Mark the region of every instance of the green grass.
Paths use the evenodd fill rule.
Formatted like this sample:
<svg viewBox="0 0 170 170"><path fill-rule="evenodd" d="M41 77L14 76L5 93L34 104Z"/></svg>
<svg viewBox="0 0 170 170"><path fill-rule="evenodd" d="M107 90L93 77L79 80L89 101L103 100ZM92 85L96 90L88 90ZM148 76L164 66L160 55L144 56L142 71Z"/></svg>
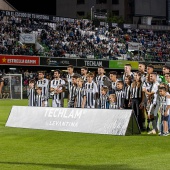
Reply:
<svg viewBox="0 0 170 170"><path fill-rule="evenodd" d="M12 105L27 105L27 100L0 100L0 170L51 170L55 169L60 170L128 170L166 170L170 169L170 137L161 137L154 135L151 136L144 134L136 136L115 136L109 135L89 134L65 132L41 130L30 129L14 128L5 127L5 124L8 118Z"/></svg>

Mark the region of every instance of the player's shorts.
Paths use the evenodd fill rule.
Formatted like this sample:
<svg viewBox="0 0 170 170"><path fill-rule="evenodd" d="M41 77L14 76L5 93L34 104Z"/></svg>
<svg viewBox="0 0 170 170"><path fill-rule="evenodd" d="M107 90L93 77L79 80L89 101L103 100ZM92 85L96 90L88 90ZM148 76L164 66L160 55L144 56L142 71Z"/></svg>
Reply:
<svg viewBox="0 0 170 170"><path fill-rule="evenodd" d="M45 101L44 102L44 107L49 107L48 100L47 100Z"/></svg>
<svg viewBox="0 0 170 170"><path fill-rule="evenodd" d="M60 100L52 100L52 107L62 107L63 105L62 101Z"/></svg>
<svg viewBox="0 0 170 170"><path fill-rule="evenodd" d="M163 114L162 119L164 121L168 121L169 115L165 116Z"/></svg>

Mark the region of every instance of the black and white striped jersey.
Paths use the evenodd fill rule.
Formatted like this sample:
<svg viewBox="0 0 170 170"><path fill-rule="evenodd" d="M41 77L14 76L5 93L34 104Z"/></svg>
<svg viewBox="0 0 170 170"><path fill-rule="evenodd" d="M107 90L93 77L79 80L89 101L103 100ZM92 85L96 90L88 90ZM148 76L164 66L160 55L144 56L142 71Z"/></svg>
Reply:
<svg viewBox="0 0 170 170"><path fill-rule="evenodd" d="M115 82L111 82L111 94L115 94L117 83L119 81L116 80Z"/></svg>
<svg viewBox="0 0 170 170"><path fill-rule="evenodd" d="M169 94L170 92L170 83L167 84L168 90Z"/></svg>
<svg viewBox="0 0 170 170"><path fill-rule="evenodd" d="M77 86L75 85L71 85L69 93L69 104L74 105L76 93Z"/></svg>
<svg viewBox="0 0 170 170"><path fill-rule="evenodd" d="M118 109L116 102L110 102L109 105L109 109Z"/></svg>
<svg viewBox="0 0 170 170"><path fill-rule="evenodd" d="M83 78L84 84L83 82L83 87L85 87L85 83L87 83L87 77L85 76L81 76L82 80Z"/></svg>
<svg viewBox="0 0 170 170"><path fill-rule="evenodd" d="M43 105L43 101L45 101L45 99L42 95L38 95L37 93L35 100L35 106L40 107L44 106Z"/></svg>
<svg viewBox="0 0 170 170"><path fill-rule="evenodd" d="M131 81L135 80L134 79L134 73L132 72L130 73ZM125 82L125 77L127 76L124 72L123 77L123 82Z"/></svg>
<svg viewBox="0 0 170 170"><path fill-rule="evenodd" d="M33 88L29 88L31 89L28 89L27 93L28 97L28 106L35 106L35 89Z"/></svg>
<svg viewBox="0 0 170 170"><path fill-rule="evenodd" d="M86 96L86 92L84 88L77 87L75 94L76 100L76 106L74 107L81 108L82 107L83 99L84 101L84 96Z"/></svg>
<svg viewBox="0 0 170 170"><path fill-rule="evenodd" d="M104 86L104 82L106 79L107 78L106 75L101 76L103 77L99 76L96 76L95 81L97 85L99 96L100 98L101 88L102 87Z"/></svg>
<svg viewBox="0 0 170 170"><path fill-rule="evenodd" d="M153 82L155 83L151 83L151 85L149 91L154 93L152 99L151 103L154 104L156 104L158 93L158 89L159 83L157 82Z"/></svg>
<svg viewBox="0 0 170 170"><path fill-rule="evenodd" d="M116 100L117 108L120 109L120 108L124 108L124 104L125 94L123 89L119 90L116 90L115 92L116 96Z"/></svg>
<svg viewBox="0 0 170 170"><path fill-rule="evenodd" d="M159 96L160 106L159 110L160 108L160 112L163 116L164 115L167 105L167 97L165 96Z"/></svg>
<svg viewBox="0 0 170 170"><path fill-rule="evenodd" d="M142 85L142 89L144 89L144 88L149 92L150 92L152 83L145 81L144 81ZM145 96L147 100L148 98L148 94L145 93L144 98Z"/></svg>
<svg viewBox="0 0 170 170"><path fill-rule="evenodd" d="M83 80L85 84L87 81L87 77L85 76L81 76L81 77Z"/></svg>
<svg viewBox="0 0 170 170"><path fill-rule="evenodd" d="M141 84L138 88L138 86L133 87L131 83L131 98L134 99L141 99L142 97L142 87Z"/></svg>
<svg viewBox="0 0 170 170"><path fill-rule="evenodd" d="M69 92L72 85L72 77L74 74L75 73L71 74L73 75L67 74L66 78L67 82L67 88Z"/></svg>
<svg viewBox="0 0 170 170"><path fill-rule="evenodd" d="M59 89L57 90L62 90L64 85L65 85L65 81L63 79L59 78L60 79L55 79L51 80L50 84L50 88L54 88L54 92L53 97L54 100L58 99L59 101L62 97L63 99L63 93L58 93L60 94L55 93L56 90Z"/></svg>
<svg viewBox="0 0 170 170"><path fill-rule="evenodd" d="M130 85L126 85L125 84L124 89L125 100L130 100L131 90L131 86Z"/></svg>
<svg viewBox="0 0 170 170"><path fill-rule="evenodd" d="M142 88L146 88L149 89L151 85L151 83L146 81L145 80L142 84Z"/></svg>
<svg viewBox="0 0 170 170"><path fill-rule="evenodd" d="M146 82L146 78L147 72L143 72L145 73L142 73L141 78L142 83Z"/></svg>
<svg viewBox="0 0 170 170"><path fill-rule="evenodd" d="M104 109L108 109L109 107L109 97L106 93L106 95L102 95L101 93L99 100L99 108Z"/></svg>
<svg viewBox="0 0 170 170"><path fill-rule="evenodd" d="M49 80L45 78L41 80L38 80L37 83L37 87L42 87L42 96L44 96L47 100L49 97Z"/></svg>
<svg viewBox="0 0 170 170"><path fill-rule="evenodd" d="M88 81L85 85L86 97L86 106L89 107L94 107L96 103L94 102L97 100L96 97L96 93L98 93L98 90L97 85L93 80L90 84Z"/></svg>

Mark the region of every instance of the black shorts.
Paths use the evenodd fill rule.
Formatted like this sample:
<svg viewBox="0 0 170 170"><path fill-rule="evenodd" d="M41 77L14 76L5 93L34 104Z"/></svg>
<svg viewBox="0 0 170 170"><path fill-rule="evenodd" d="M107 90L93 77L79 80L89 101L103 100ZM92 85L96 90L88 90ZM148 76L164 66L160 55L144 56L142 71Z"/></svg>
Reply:
<svg viewBox="0 0 170 170"><path fill-rule="evenodd" d="M163 114L162 119L164 121L168 121L169 115L168 116L164 116Z"/></svg>

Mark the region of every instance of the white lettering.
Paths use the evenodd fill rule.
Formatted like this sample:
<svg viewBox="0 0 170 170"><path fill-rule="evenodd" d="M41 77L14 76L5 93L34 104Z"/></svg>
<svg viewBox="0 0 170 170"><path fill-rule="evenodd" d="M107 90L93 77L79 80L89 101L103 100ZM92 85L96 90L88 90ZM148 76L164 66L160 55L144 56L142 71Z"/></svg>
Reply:
<svg viewBox="0 0 170 170"><path fill-rule="evenodd" d="M74 118L74 110L72 110L68 116L68 118Z"/></svg>
<svg viewBox="0 0 170 170"><path fill-rule="evenodd" d="M72 109L71 111L64 109L57 109L51 108L53 109L46 109L45 112L44 116L47 117L52 117L56 118L54 117L61 118L65 118L69 119L67 118L75 119L79 118L80 120L82 113L83 115L83 110L74 110Z"/></svg>
<svg viewBox="0 0 170 170"><path fill-rule="evenodd" d="M54 110L50 109L48 115L48 117L53 117L53 111Z"/></svg>
<svg viewBox="0 0 170 170"><path fill-rule="evenodd" d="M65 115L65 110L63 109L59 109L58 116L59 117L63 117L64 113Z"/></svg>
<svg viewBox="0 0 170 170"><path fill-rule="evenodd" d="M31 60L17 59L7 59L7 63L23 63L32 64L36 64L36 60Z"/></svg>
<svg viewBox="0 0 170 170"><path fill-rule="evenodd" d="M66 122L62 121L64 122L60 121L50 121L49 124L49 126L56 126L67 127L65 126L70 127L78 127L78 122Z"/></svg>
<svg viewBox="0 0 170 170"><path fill-rule="evenodd" d="M37 15L36 13L35 18L38 19L44 19L49 20L49 16L43 15Z"/></svg>
<svg viewBox="0 0 170 170"><path fill-rule="evenodd" d="M81 110L79 111L78 109L75 113L74 119L75 118L79 117L78 118L80 119L82 114L83 114L83 111Z"/></svg>
<svg viewBox="0 0 170 170"><path fill-rule="evenodd" d="M47 117L48 111L48 109L45 109L45 117Z"/></svg>
<svg viewBox="0 0 170 170"><path fill-rule="evenodd" d="M68 118L66 110L63 115L63 118Z"/></svg>
<svg viewBox="0 0 170 170"><path fill-rule="evenodd" d="M102 61L83 61L85 62L85 66L94 66L99 67L97 66L102 66Z"/></svg>
<svg viewBox="0 0 170 170"><path fill-rule="evenodd" d="M36 63L36 60L25 60L25 63L34 64Z"/></svg>
<svg viewBox="0 0 170 170"><path fill-rule="evenodd" d="M24 63L24 59L7 59L7 62L10 63Z"/></svg>

